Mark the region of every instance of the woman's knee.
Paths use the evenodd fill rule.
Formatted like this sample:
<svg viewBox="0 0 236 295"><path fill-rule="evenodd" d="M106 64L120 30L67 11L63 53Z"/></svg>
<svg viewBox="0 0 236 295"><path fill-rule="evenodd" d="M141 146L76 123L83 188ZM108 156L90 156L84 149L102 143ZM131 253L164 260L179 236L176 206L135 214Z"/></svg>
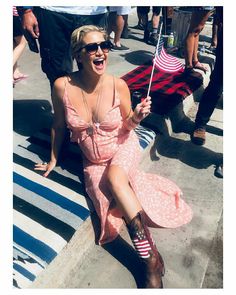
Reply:
<svg viewBox="0 0 236 295"><path fill-rule="evenodd" d="M128 183L128 178L126 174L123 170L123 169L117 166L113 165L109 167L107 174L107 183L109 187L112 191L118 191L124 187L124 185L127 185Z"/></svg>

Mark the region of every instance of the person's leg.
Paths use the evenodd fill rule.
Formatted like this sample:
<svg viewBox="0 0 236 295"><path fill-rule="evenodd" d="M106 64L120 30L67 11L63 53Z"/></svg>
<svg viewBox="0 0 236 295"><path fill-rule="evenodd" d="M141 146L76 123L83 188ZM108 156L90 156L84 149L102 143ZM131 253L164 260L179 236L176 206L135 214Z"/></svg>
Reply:
<svg viewBox="0 0 236 295"><path fill-rule="evenodd" d="M113 32L115 31L116 21L116 12L110 11L108 15L108 21L107 32L109 38L112 31Z"/></svg>
<svg viewBox="0 0 236 295"><path fill-rule="evenodd" d="M193 67L201 70L205 72L207 71L207 68L199 62L198 58L198 54L199 36L200 32L202 31L208 18L212 13L211 11L204 10L198 12L198 18L199 22L196 29L198 33L195 38L194 43L193 59L192 62Z"/></svg>
<svg viewBox="0 0 236 295"><path fill-rule="evenodd" d="M22 78L26 78L28 76L23 74L19 71L19 70L17 62L22 54L26 46L27 42L23 34L22 26L21 25L20 18L17 16L13 16L13 81L22 77Z"/></svg>
<svg viewBox="0 0 236 295"><path fill-rule="evenodd" d="M140 12L140 8L141 7L137 6L137 11L138 23L136 27L138 29L144 29L143 21L142 17L142 13Z"/></svg>
<svg viewBox="0 0 236 295"><path fill-rule="evenodd" d="M212 114L217 104L217 103L223 92L223 34L222 29L218 36L218 43L216 53L216 60L215 64L214 69L210 77L210 81L207 87L204 92L199 104L198 110L196 115L194 132L192 136L192 141L199 145L203 145L205 142L205 134L206 126L209 121Z"/></svg>
<svg viewBox="0 0 236 295"><path fill-rule="evenodd" d="M212 33L211 46L211 47L216 48L217 46L217 41L218 27L216 15L216 12L213 17Z"/></svg>
<svg viewBox="0 0 236 295"><path fill-rule="evenodd" d="M109 189L110 189L118 207L121 211L123 214L125 220L128 224L142 209L141 205L129 184L128 178L125 172L119 167L115 165L111 165L109 169L107 177L108 177L108 181Z"/></svg>
<svg viewBox="0 0 236 295"><path fill-rule="evenodd" d="M15 65L15 64L22 54L26 46L27 42L24 36L22 35L23 36L18 36L14 38L14 42L13 46L14 44L13 53L13 65Z"/></svg>
<svg viewBox="0 0 236 295"><path fill-rule="evenodd" d="M195 124L196 128L201 128L205 129L207 124L208 123L213 112L217 104L217 103L221 96L223 91L223 80L220 81L218 78L212 78L212 79L209 83L209 84L205 90L201 99L196 117ZM216 74L218 73L213 71L213 76L214 76L218 75Z"/></svg>
<svg viewBox="0 0 236 295"><path fill-rule="evenodd" d="M18 78L23 76L23 75L19 70L17 63L17 62L22 54L24 50L27 43L27 42L24 36L22 35L23 36L18 36L14 38L14 42L13 55L13 79L18 79Z"/></svg>
<svg viewBox="0 0 236 295"><path fill-rule="evenodd" d="M198 47L199 35L202 30L204 27L206 21L210 15L212 11L202 10L196 10L198 11L193 11L192 13L189 30L185 40L185 65L186 69L190 68L190 69L194 67L197 63L198 61L197 52L198 54Z"/></svg>
<svg viewBox="0 0 236 295"><path fill-rule="evenodd" d="M149 38L149 43L150 43L156 46L158 39L158 30L160 19L161 7L153 7L152 23L152 27L151 34Z"/></svg>
<svg viewBox="0 0 236 295"><path fill-rule="evenodd" d="M59 13L39 8L34 9L38 20L40 33L39 39L41 62L42 71L46 74L52 88L54 81L59 77L66 75L73 70L73 65L71 56L70 51L70 41L71 35L73 28L73 15L64 13Z"/></svg>
<svg viewBox="0 0 236 295"><path fill-rule="evenodd" d="M148 14L150 10L150 7L146 6L140 6L139 8L140 18L141 16L144 32L144 39L143 37L144 42L148 42L149 36L150 34L148 24Z"/></svg>
<svg viewBox="0 0 236 295"><path fill-rule="evenodd" d="M116 165L110 165L107 175L108 182L108 186L116 202L117 207L120 209L125 220L129 234L137 253L142 260L145 266L145 288L161 288L163 287L161 278L164 274L164 263L161 256L158 251L149 231L145 223L144 213L141 205L129 183L128 177L123 169Z"/></svg>
<svg viewBox="0 0 236 295"><path fill-rule="evenodd" d="M115 29L114 44L119 47L121 46L121 40L120 40L122 32L124 28L125 22L126 21L128 16L126 15L116 15L116 24Z"/></svg>
<svg viewBox="0 0 236 295"><path fill-rule="evenodd" d="M114 39L114 44L112 48L112 51L128 51L129 49L129 48L121 44L121 37L125 24L126 22L127 24L128 16L129 11L130 13L131 7L125 7L121 6L119 7L110 7L110 11L115 11L116 13L116 19L114 29L114 34L115 32Z"/></svg>
<svg viewBox="0 0 236 295"><path fill-rule="evenodd" d="M121 7L116 7L116 14L117 12L116 20L116 24L114 40L115 47L119 47L121 49L128 50L129 48L122 45L121 44L121 37L122 33L127 26L128 22L128 14L129 14L131 10L131 6L119 6ZM127 31L127 33L126 36L128 33Z"/></svg>
<svg viewBox="0 0 236 295"><path fill-rule="evenodd" d="M158 28L160 19L160 15L155 15L157 14L153 13L152 18L152 33L157 33Z"/></svg>
<svg viewBox="0 0 236 295"><path fill-rule="evenodd" d="M128 22L128 14L127 17L125 20L123 31L122 30L121 38L128 39L129 37L129 31L130 33Z"/></svg>

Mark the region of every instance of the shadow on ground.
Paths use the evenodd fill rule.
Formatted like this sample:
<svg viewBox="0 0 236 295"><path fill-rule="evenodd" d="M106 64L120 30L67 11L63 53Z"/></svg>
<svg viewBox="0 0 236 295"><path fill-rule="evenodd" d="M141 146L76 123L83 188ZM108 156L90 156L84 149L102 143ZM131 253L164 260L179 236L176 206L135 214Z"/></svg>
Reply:
<svg viewBox="0 0 236 295"><path fill-rule="evenodd" d="M52 115L51 113L52 109L51 104L46 100L42 100L27 99L23 100L17 100L13 101L13 130L17 133L24 136L30 136L36 131L40 130L41 128L51 126L52 119Z"/></svg>
<svg viewBox="0 0 236 295"><path fill-rule="evenodd" d="M217 153L203 146L198 146L194 144L190 141L188 141L167 136L157 136L156 142L151 151L151 158L155 161L159 159L156 155L156 153L164 157L178 159L182 162L188 165L197 169L205 169L212 165L217 165L222 162L223 154L221 153Z"/></svg>
<svg viewBox="0 0 236 295"><path fill-rule="evenodd" d="M147 62L151 60L152 60L153 54L152 55L149 51L143 50L139 50L135 51L129 52L128 53L121 55L121 56L125 58L126 61L134 65L142 65Z"/></svg>
<svg viewBox="0 0 236 295"><path fill-rule="evenodd" d="M123 265L128 269L133 276L135 280L136 284L138 288L143 288L144 286L143 274L142 273L143 266L137 255L137 254L133 248L120 236L119 236L112 242L104 245L103 248L108 252L115 258Z"/></svg>

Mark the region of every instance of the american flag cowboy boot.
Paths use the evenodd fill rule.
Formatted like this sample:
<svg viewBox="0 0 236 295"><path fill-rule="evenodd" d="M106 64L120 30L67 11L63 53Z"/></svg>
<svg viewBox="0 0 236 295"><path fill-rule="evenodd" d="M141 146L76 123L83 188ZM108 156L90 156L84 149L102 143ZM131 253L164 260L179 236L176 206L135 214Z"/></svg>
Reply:
<svg viewBox="0 0 236 295"><path fill-rule="evenodd" d="M127 226L130 237L137 253L141 259L144 264L145 270L145 288L163 288L162 277L164 274L164 263L162 258L157 249L150 232L148 228L145 224L143 216L143 211L140 211L131 221Z"/></svg>

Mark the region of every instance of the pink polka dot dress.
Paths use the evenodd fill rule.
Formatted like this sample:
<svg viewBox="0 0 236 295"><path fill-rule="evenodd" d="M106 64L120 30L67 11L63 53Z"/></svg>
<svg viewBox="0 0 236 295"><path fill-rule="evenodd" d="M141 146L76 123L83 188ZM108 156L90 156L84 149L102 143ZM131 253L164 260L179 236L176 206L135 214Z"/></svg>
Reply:
<svg viewBox="0 0 236 295"><path fill-rule="evenodd" d="M189 222L192 217L192 210L184 201L181 197L182 193L178 186L171 181L155 174L144 173L138 169L138 167L142 153L136 133L133 131L128 131L123 128L123 123L120 111L120 100L117 94L115 94L113 105L111 109L107 112L103 121L98 124L94 124L94 130L93 134L88 133L89 124L79 117L68 97L66 90L63 99L65 110L65 116L67 125L71 132L71 141L78 143L83 153L83 159L86 191L92 201L101 223L101 234L98 242L100 245L110 242L116 238L123 223L121 212L116 207L108 187L106 178L107 168L111 165L117 165L123 169L127 174L131 186L138 198L146 215L146 221L148 226L157 227L176 228Z"/></svg>

